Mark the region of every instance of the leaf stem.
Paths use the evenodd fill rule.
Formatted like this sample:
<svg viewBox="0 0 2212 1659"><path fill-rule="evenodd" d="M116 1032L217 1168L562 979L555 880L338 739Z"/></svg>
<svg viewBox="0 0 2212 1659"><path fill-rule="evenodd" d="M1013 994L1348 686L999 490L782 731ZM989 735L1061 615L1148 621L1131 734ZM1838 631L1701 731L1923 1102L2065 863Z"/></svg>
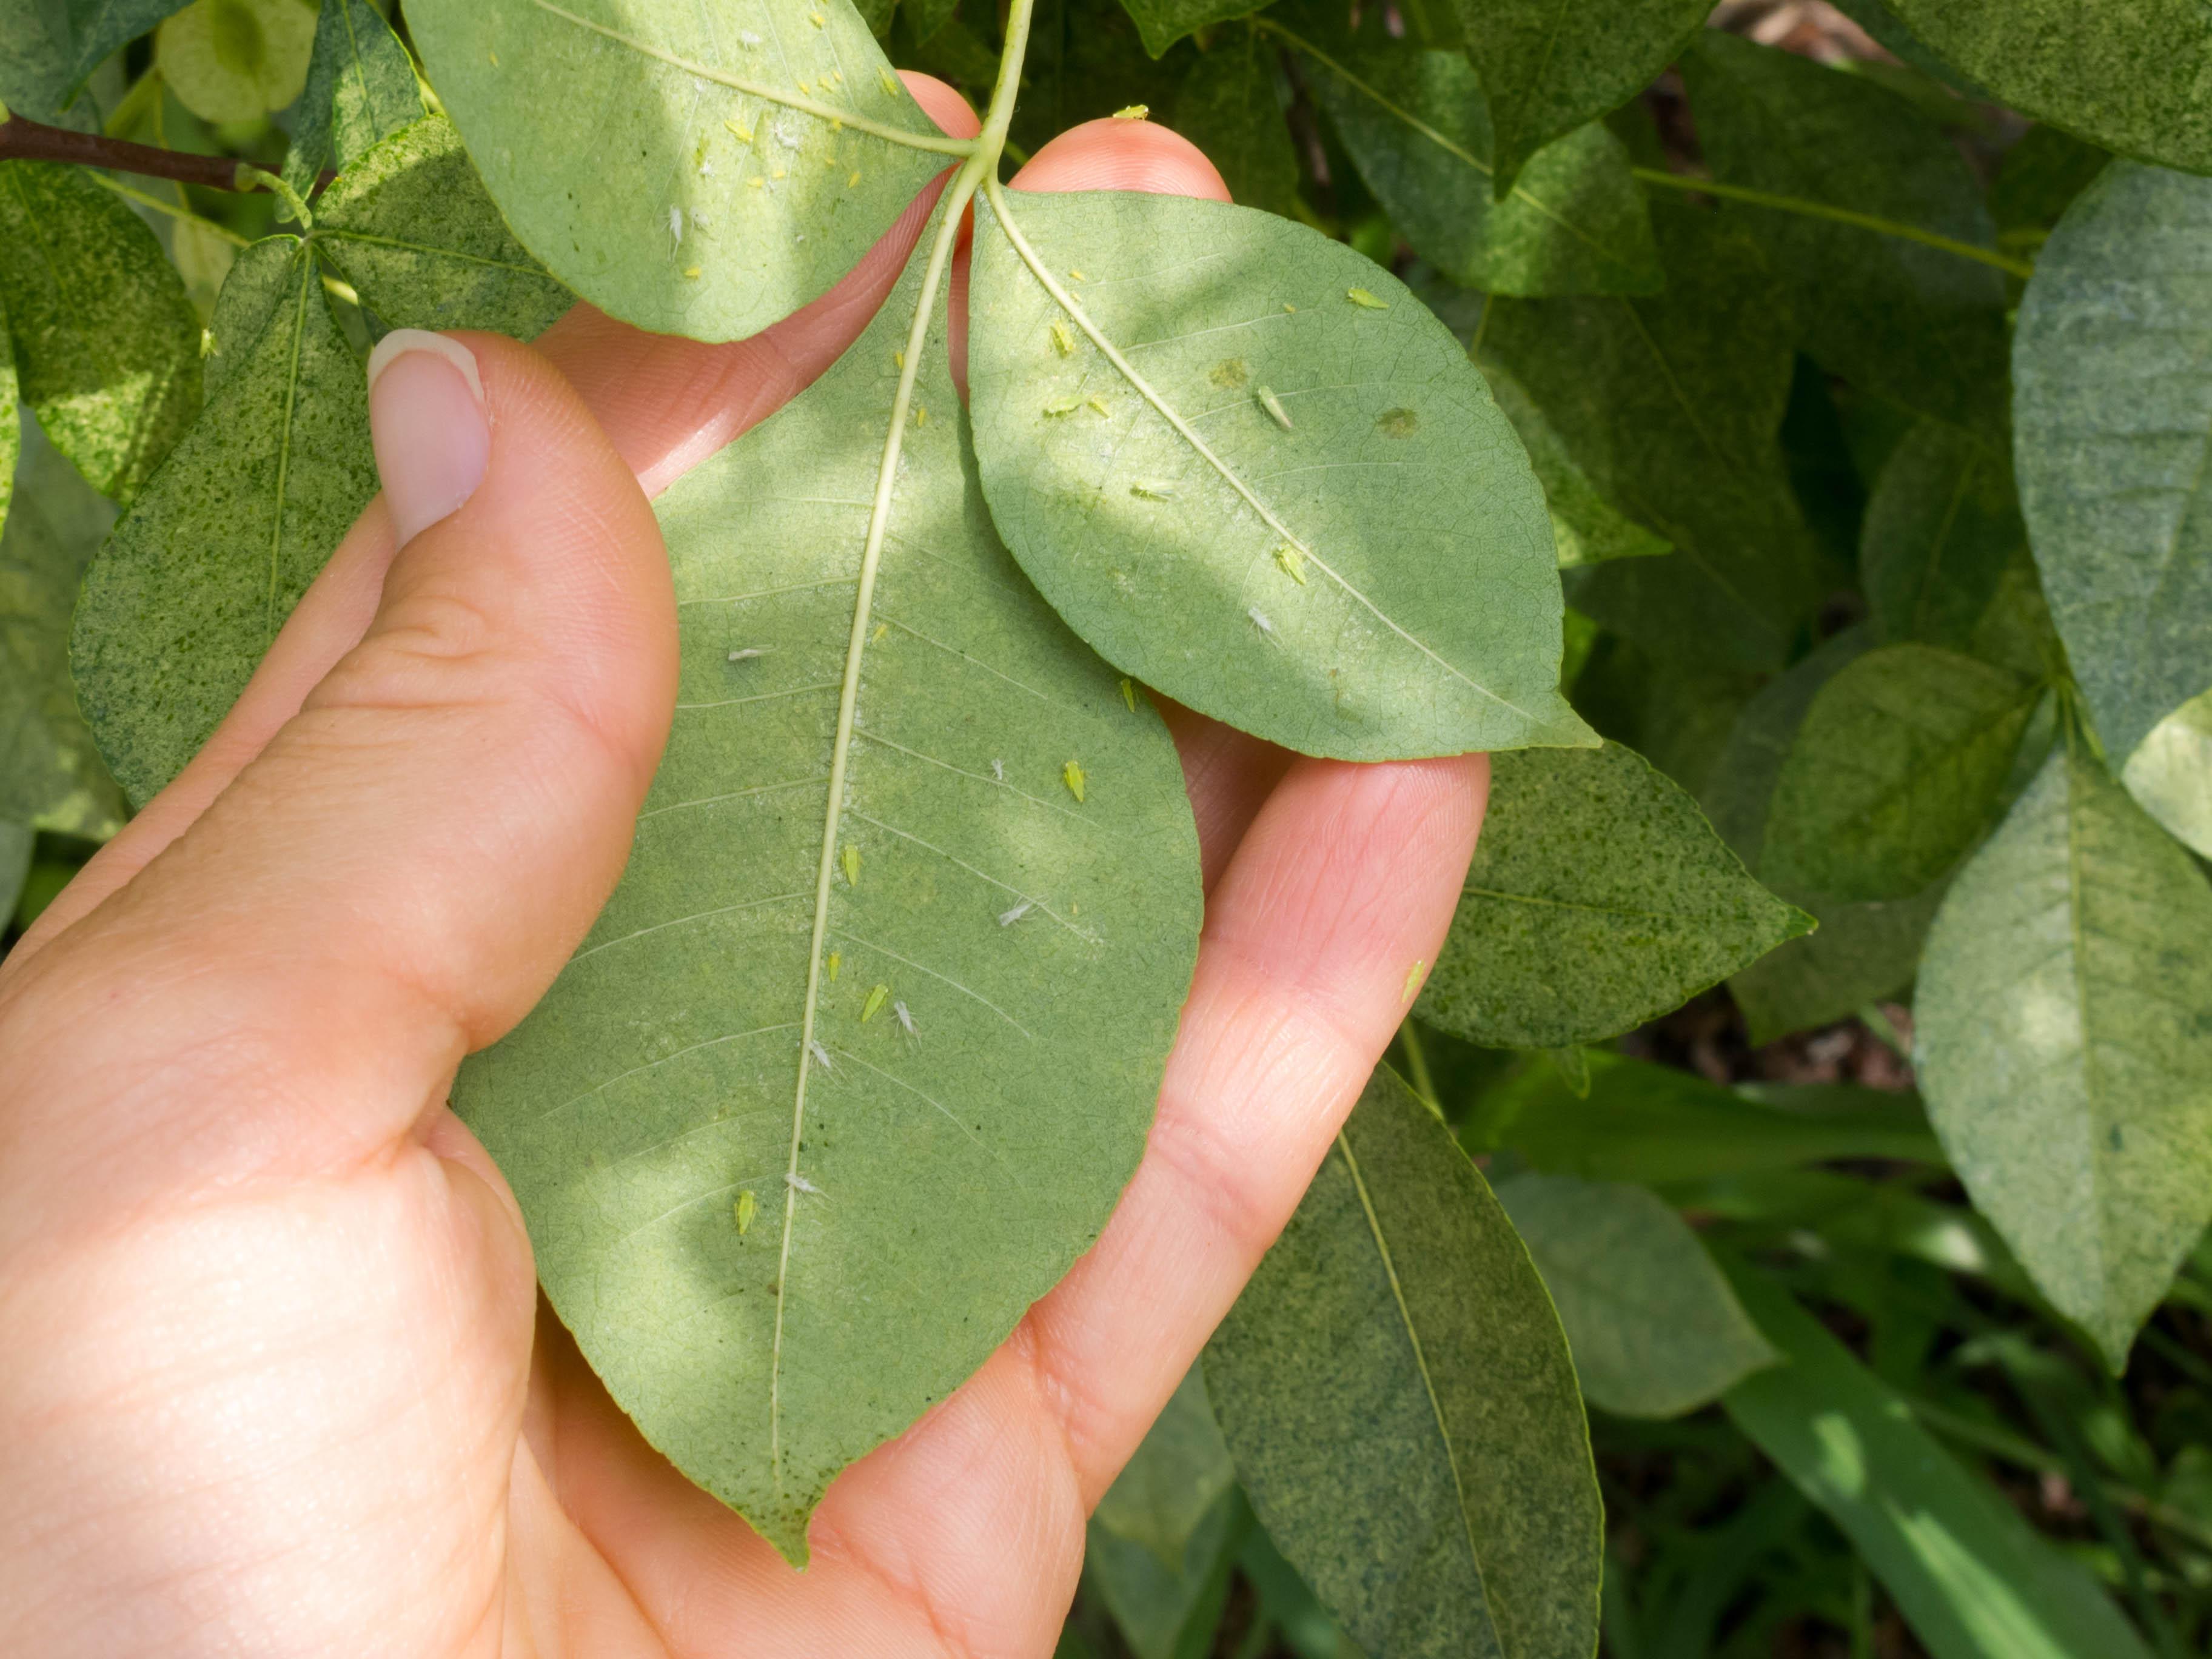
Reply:
<svg viewBox="0 0 2212 1659"><path fill-rule="evenodd" d="M258 181L241 182L238 176L239 164L234 158L178 152L39 123L12 114L0 127L0 161L16 159L45 161L112 169L228 191L258 188Z"/></svg>
<svg viewBox="0 0 2212 1659"><path fill-rule="evenodd" d="M251 240L223 224L192 212L189 208L168 202L96 172L90 175L101 185L120 197L143 207L198 227L240 249L249 245Z"/></svg>
<svg viewBox="0 0 2212 1659"><path fill-rule="evenodd" d="M1727 200L1838 223L1931 247L2026 280L2033 275L2033 265L1997 252L1939 234L1912 225L1806 198L1778 195L1709 179L1639 166L1630 167L1631 175L1643 184Z"/></svg>

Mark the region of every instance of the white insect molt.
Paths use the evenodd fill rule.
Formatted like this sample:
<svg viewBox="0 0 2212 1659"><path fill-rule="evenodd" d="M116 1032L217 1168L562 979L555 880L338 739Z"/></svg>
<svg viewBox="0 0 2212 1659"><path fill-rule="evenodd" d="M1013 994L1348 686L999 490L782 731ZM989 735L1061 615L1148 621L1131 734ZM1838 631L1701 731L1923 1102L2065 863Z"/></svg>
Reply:
<svg viewBox="0 0 2212 1659"><path fill-rule="evenodd" d="M822 1189L796 1172L787 1172L785 1177L786 1184L796 1192L813 1195L822 1195Z"/></svg>
<svg viewBox="0 0 2212 1659"><path fill-rule="evenodd" d="M703 209L696 207L691 210L690 221L693 225L700 228L706 228L709 223L708 216ZM707 164L702 163L702 173L711 171Z"/></svg>
<svg viewBox="0 0 2212 1659"><path fill-rule="evenodd" d="M741 44L749 48L757 48L763 44L763 37L750 30L739 30L738 38Z"/></svg>
<svg viewBox="0 0 2212 1659"><path fill-rule="evenodd" d="M757 647L731 650L727 654L726 660L732 663L752 659L765 654L765 649Z"/></svg>
<svg viewBox="0 0 2212 1659"><path fill-rule="evenodd" d="M1025 900L998 915L997 921L1001 927L1009 927L1020 921L1034 908L1034 901Z"/></svg>
<svg viewBox="0 0 2212 1659"><path fill-rule="evenodd" d="M1255 605L1248 610L1248 617L1262 635L1273 639L1274 633L1273 624L1269 617Z"/></svg>
<svg viewBox="0 0 2212 1659"><path fill-rule="evenodd" d="M918 1036L915 1024L907 1006L902 1000L893 1000L892 1008L895 1016L905 1034L911 1037Z"/></svg>
<svg viewBox="0 0 2212 1659"><path fill-rule="evenodd" d="M1292 422L1276 394L1268 387L1263 385L1255 387L1256 398L1267 413L1283 431L1289 432L1294 429Z"/></svg>
<svg viewBox="0 0 2212 1659"><path fill-rule="evenodd" d="M1001 759L994 758L990 763L994 781L1003 783L1005 780L1004 764Z"/></svg>
<svg viewBox="0 0 2212 1659"><path fill-rule="evenodd" d="M680 247L684 237L685 226L684 210L680 206L672 205L668 211L668 222L670 233L674 245Z"/></svg>
<svg viewBox="0 0 2212 1659"><path fill-rule="evenodd" d="M817 1040L809 1039L808 1048L811 1058L826 1072L834 1073L835 1067L827 1051Z"/></svg>

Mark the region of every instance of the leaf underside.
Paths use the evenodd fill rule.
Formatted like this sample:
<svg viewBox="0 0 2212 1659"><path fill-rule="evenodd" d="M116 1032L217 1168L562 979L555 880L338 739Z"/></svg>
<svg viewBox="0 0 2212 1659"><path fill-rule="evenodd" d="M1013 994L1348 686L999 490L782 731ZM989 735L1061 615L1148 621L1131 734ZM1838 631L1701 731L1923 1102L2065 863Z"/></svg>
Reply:
<svg viewBox="0 0 2212 1659"><path fill-rule="evenodd" d="M1140 1152L1194 959L1200 902L1195 835L1174 749L1158 715L1055 621L993 534L941 344L923 352L872 599L856 626L855 605L884 437L920 283L920 254L891 301L838 364L786 409L684 477L659 501L679 602L681 681L674 727L622 884L562 977L515 1034L465 1066L453 1098L521 1200L547 1292L614 1397L680 1469L740 1511L791 1559L804 1561L806 1517L838 1469L903 1428L965 1378L1097 1236ZM840 736L847 671L855 673L849 737ZM844 794L827 793L842 751Z"/></svg>
<svg viewBox="0 0 2212 1659"><path fill-rule="evenodd" d="M1363 257L1298 224L1224 204L1134 192L1016 196L978 210L970 351L975 416L991 510L1016 557L1061 615L1113 663L1187 705L1304 753L1366 760L1591 741L1557 691L1562 605L1542 495L1512 429L1450 335L1401 285Z"/></svg>

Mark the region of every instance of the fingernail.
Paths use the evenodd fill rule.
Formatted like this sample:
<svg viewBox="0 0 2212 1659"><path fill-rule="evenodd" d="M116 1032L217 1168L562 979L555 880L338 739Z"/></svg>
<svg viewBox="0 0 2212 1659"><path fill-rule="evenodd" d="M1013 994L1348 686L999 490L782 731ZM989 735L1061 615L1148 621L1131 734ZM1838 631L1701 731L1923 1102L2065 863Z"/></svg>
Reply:
<svg viewBox="0 0 2212 1659"><path fill-rule="evenodd" d="M399 546L464 504L482 482L489 459L489 434L479 370L472 354L459 342L435 332L401 328L390 332L376 345L368 360L369 407L374 448Z"/></svg>

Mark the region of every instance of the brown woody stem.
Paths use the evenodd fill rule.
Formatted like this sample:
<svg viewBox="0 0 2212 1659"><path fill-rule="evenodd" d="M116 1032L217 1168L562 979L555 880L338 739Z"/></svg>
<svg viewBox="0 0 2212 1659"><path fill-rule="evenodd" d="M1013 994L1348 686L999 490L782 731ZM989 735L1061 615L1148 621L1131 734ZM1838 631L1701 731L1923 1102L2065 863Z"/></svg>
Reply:
<svg viewBox="0 0 2212 1659"><path fill-rule="evenodd" d="M233 158L173 151L38 123L12 113L0 126L0 161L19 159L64 162L118 170L223 191L252 190L261 187L250 172L241 179L239 161Z"/></svg>

